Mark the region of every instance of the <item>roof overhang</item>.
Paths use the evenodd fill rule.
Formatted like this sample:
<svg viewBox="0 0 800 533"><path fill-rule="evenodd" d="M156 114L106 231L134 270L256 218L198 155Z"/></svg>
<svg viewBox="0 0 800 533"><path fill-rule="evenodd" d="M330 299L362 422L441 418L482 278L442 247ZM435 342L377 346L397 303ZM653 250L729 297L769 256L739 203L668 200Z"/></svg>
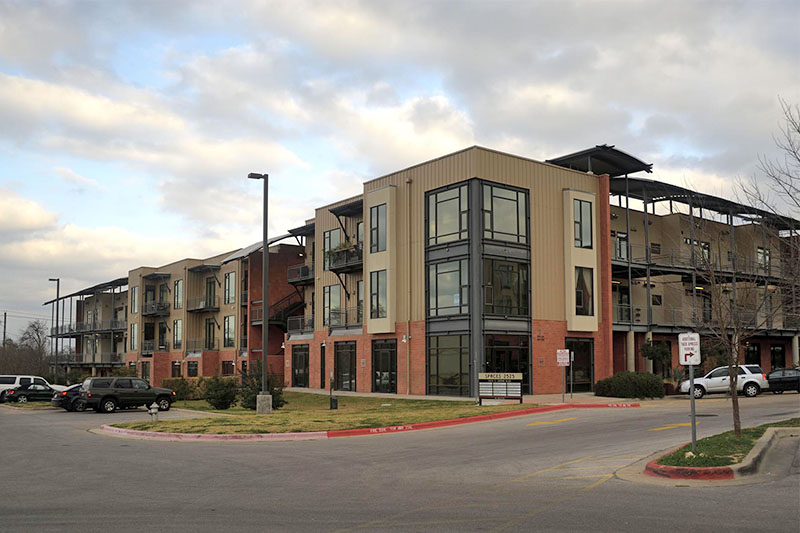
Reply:
<svg viewBox="0 0 800 533"><path fill-rule="evenodd" d="M168 279L171 277L171 273L161 272L153 272L142 276L142 279L149 281L156 281Z"/></svg>
<svg viewBox="0 0 800 533"><path fill-rule="evenodd" d="M201 273L212 272L220 270L221 266L220 264L200 264L186 269L190 272L195 273Z"/></svg>
<svg viewBox="0 0 800 533"><path fill-rule="evenodd" d="M42 304L44 305L49 305L57 301L58 301L78 296L88 296L114 289L128 284L128 277L117 278L117 279L101 283L91 287L89 287L73 293L61 296L57 299L50 300Z"/></svg>
<svg viewBox="0 0 800 533"><path fill-rule="evenodd" d="M341 216L351 216L358 215L363 213L363 200L364 199L360 198L352 202L335 207L329 209L329 212L338 217Z"/></svg>
<svg viewBox="0 0 800 533"><path fill-rule="evenodd" d="M546 162L567 168L584 172L591 172L598 175L607 174L612 177L627 175L642 171L652 173L652 164L648 164L633 156L615 148L614 146L605 144L563 156L546 160Z"/></svg>
<svg viewBox="0 0 800 533"><path fill-rule="evenodd" d="M315 229L315 224L316 223L312 222L302 226L288 230L289 234L296 237L305 236L313 236Z"/></svg>

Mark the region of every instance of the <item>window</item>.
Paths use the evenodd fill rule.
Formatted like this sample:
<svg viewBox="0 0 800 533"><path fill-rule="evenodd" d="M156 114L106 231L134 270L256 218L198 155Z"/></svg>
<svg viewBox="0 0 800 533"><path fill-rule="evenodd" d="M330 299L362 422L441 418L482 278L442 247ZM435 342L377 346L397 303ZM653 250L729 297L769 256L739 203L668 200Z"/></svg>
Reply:
<svg viewBox="0 0 800 533"><path fill-rule="evenodd" d="M222 375L225 376L229 376L233 375L235 370L234 363L233 361L222 361L221 365L222 369Z"/></svg>
<svg viewBox="0 0 800 533"><path fill-rule="evenodd" d="M592 206L591 202L583 200L575 199L573 203L574 217L574 237L575 247L588 249L592 249Z"/></svg>
<svg viewBox="0 0 800 533"><path fill-rule="evenodd" d="M325 270L329 270L329 252L338 248L342 244L341 237L341 230L337 228L329 231L325 231L323 235L323 255L324 259L323 264Z"/></svg>
<svg viewBox="0 0 800 533"><path fill-rule="evenodd" d="M576 283L575 299L576 311L576 315L581 316L594 316L593 305L593 269L582 267L576 267L575 273Z"/></svg>
<svg viewBox="0 0 800 533"><path fill-rule="evenodd" d="M241 361L241 370L242 374L247 374L248 365L246 359L245 361Z"/></svg>
<svg viewBox="0 0 800 533"><path fill-rule="evenodd" d="M323 286L323 326L339 325L338 324L340 318L341 300L340 302L341 294L339 285ZM333 317L335 324L330 320Z"/></svg>
<svg viewBox="0 0 800 533"><path fill-rule="evenodd" d="M428 317L463 314L469 313L469 268L467 259L429 265L428 280Z"/></svg>
<svg viewBox="0 0 800 533"><path fill-rule="evenodd" d="M358 244L362 244L364 239L364 225L363 221L357 223L357 232L356 230L357 238L357 242Z"/></svg>
<svg viewBox="0 0 800 533"><path fill-rule="evenodd" d="M150 362L148 361L146 362L142 362L141 365L141 375L140 377L144 380L149 383L150 379Z"/></svg>
<svg viewBox="0 0 800 533"><path fill-rule="evenodd" d="M702 305L702 318L704 322L711 322L713 319L713 312L712 299L710 294L702 294L698 296L700 296Z"/></svg>
<svg viewBox="0 0 800 533"><path fill-rule="evenodd" d="M701 257L706 261L710 261L711 253L710 246L709 242L694 240L694 245L700 249L699 252ZM692 242L692 239L688 237L684 237L683 240L684 244L691 246Z"/></svg>
<svg viewBox="0 0 800 533"><path fill-rule="evenodd" d="M168 303L168 295L169 291L167 283L163 283L159 285L159 303L169 304Z"/></svg>
<svg viewBox="0 0 800 533"><path fill-rule="evenodd" d="M224 325L223 332L223 346L226 348L231 348L235 346L235 316L225 316L223 321Z"/></svg>
<svg viewBox="0 0 800 533"><path fill-rule="evenodd" d="M182 348L182 319L178 319L173 321L173 348L178 349Z"/></svg>
<svg viewBox="0 0 800 533"><path fill-rule="evenodd" d="M370 208L370 252L373 253L381 252L386 250L386 204L381 204Z"/></svg>
<svg viewBox="0 0 800 533"><path fill-rule="evenodd" d="M428 225L428 245L434 245L468 238L468 204L469 198L467 185L463 185L436 192L429 193L427 209Z"/></svg>
<svg viewBox="0 0 800 533"><path fill-rule="evenodd" d="M483 184L483 204L484 238L509 242L527 243L528 196L526 192L518 191L499 186Z"/></svg>
<svg viewBox="0 0 800 533"><path fill-rule="evenodd" d="M760 345L759 343L751 343L745 345L745 364L750 365L760 365L761 362Z"/></svg>
<svg viewBox="0 0 800 533"><path fill-rule="evenodd" d="M131 331L130 346L132 351L138 350L138 323L132 323L131 326Z"/></svg>
<svg viewBox="0 0 800 533"><path fill-rule="evenodd" d="M770 268L771 258L771 250L761 247L757 247L757 262L759 267L763 270L769 272Z"/></svg>
<svg viewBox="0 0 800 533"><path fill-rule="evenodd" d="M429 374L428 379L428 395L469 396L469 335L450 335L448 336L434 336L429 338L428 359Z"/></svg>
<svg viewBox="0 0 800 533"><path fill-rule="evenodd" d="M197 377L198 375L198 362L196 361L187 361L186 366L187 364L187 377Z"/></svg>
<svg viewBox="0 0 800 533"><path fill-rule="evenodd" d="M173 378L177 378L181 377L181 366L182 366L180 361L173 361L171 365L171 377Z"/></svg>
<svg viewBox="0 0 800 533"><path fill-rule="evenodd" d="M363 317L364 295L364 281L360 279L357 283L357 319L359 324L363 324Z"/></svg>
<svg viewBox="0 0 800 533"><path fill-rule="evenodd" d="M397 393L397 339L389 339L387 340L372 340L372 368L373 376L372 391L382 393Z"/></svg>
<svg viewBox="0 0 800 533"><path fill-rule="evenodd" d="M370 272L370 317L374 319L381 318L386 318L387 314L387 287L386 270Z"/></svg>
<svg viewBox="0 0 800 533"><path fill-rule="evenodd" d="M783 345L770 345L770 360L772 369L781 368L786 367L785 346Z"/></svg>
<svg viewBox="0 0 800 533"><path fill-rule="evenodd" d="M623 232L617 232L614 242L614 249L615 259L624 260L622 261L628 260L628 253L629 249L628 234Z"/></svg>
<svg viewBox="0 0 800 533"><path fill-rule="evenodd" d="M662 306L662 295L658 295L652 294L651 297L651 305L654 306Z"/></svg>
<svg viewBox="0 0 800 533"><path fill-rule="evenodd" d="M309 387L309 347L308 343L303 345L293 345L292 348L292 363L291 361L292 375L291 382L293 387Z"/></svg>
<svg viewBox="0 0 800 533"><path fill-rule="evenodd" d="M229 272L224 274L224 304L230 304L235 303L236 299L236 272Z"/></svg>
<svg viewBox="0 0 800 533"><path fill-rule="evenodd" d="M490 314L524 316L528 314L528 268L526 264L499 260L485 259L484 264L484 312ZM461 298L466 300L466 294Z"/></svg>
<svg viewBox="0 0 800 533"><path fill-rule="evenodd" d="M138 313L139 303L139 288L140 287L136 286L131 288L130 305L131 309L131 313L134 314ZM133 346L132 349L136 349Z"/></svg>
<svg viewBox="0 0 800 533"><path fill-rule="evenodd" d="M146 390L150 387L149 386L147 382L141 379L132 379L132 384L134 389L139 390Z"/></svg>
<svg viewBox="0 0 800 533"><path fill-rule="evenodd" d="M356 391L356 341L346 341L344 342L334 342L334 386L336 390L351 391Z"/></svg>
<svg viewBox="0 0 800 533"><path fill-rule="evenodd" d="M183 280L174 280L173 299L174 297L173 308L176 309L181 309L183 306Z"/></svg>
<svg viewBox="0 0 800 533"><path fill-rule="evenodd" d="M217 349L215 338L215 332L216 322L214 318L205 320L205 327L204 350L213 350Z"/></svg>

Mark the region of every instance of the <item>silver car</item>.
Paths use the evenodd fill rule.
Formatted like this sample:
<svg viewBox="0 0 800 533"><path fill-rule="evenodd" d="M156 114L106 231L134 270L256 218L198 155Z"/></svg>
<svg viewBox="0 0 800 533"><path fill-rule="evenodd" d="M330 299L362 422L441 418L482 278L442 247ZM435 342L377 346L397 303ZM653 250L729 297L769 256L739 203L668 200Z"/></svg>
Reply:
<svg viewBox="0 0 800 533"><path fill-rule="evenodd" d="M767 377L759 365L742 365L737 367L738 374L737 385L737 391L748 397L756 397L761 391L769 388ZM716 393L726 393L730 388L729 368L725 365L712 370L702 377L694 378L694 398L702 398L705 394ZM680 393L689 394L690 381L686 380L680 383Z"/></svg>

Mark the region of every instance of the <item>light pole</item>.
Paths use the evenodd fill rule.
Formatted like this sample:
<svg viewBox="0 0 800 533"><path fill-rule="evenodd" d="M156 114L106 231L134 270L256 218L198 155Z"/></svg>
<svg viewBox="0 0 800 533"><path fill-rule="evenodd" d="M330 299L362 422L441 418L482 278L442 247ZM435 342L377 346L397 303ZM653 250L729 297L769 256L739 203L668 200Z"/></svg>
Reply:
<svg viewBox="0 0 800 533"><path fill-rule="evenodd" d="M59 311L60 289L60 278L49 278L49 282L56 282L57 286L56 292L57 291L55 304L55 346L54 369L54 382L58 382L58 337Z"/></svg>
<svg viewBox="0 0 800 533"><path fill-rule="evenodd" d="M262 369L262 384L261 391L257 398L257 414L268 414L272 412L272 398L268 388L267 377L267 360L269 316L268 277L269 264L268 249L268 184L269 178L268 174L248 173L248 179L259 179L263 180L263 228L262 251Z"/></svg>

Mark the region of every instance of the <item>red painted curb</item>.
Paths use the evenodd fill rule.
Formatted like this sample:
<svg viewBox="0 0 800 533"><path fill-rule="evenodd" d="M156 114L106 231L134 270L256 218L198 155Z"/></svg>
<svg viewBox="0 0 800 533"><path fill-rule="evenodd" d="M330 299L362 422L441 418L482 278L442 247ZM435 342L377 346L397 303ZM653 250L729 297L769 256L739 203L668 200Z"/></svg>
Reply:
<svg viewBox="0 0 800 533"><path fill-rule="evenodd" d="M644 470L644 474L654 477L674 479L703 480L730 480L735 478L734 470L729 466L713 467L682 467L662 465L657 464L658 460L684 447L685 445L677 449L667 453L655 460L648 462Z"/></svg>

